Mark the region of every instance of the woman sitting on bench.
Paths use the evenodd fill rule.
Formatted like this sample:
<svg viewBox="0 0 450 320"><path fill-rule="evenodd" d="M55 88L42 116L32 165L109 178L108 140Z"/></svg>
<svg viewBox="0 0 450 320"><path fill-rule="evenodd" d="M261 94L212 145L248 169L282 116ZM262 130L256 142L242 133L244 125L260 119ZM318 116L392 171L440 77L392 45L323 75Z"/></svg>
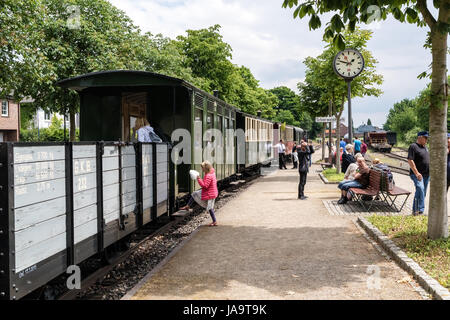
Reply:
<svg viewBox="0 0 450 320"><path fill-rule="evenodd" d="M345 204L348 200L348 190L351 188L359 188L364 189L369 185L369 181L370 170L365 161L364 157L358 157L357 161L358 167L357 172L353 181L343 181L339 183L338 187L341 191L341 197L338 202L338 204Z"/></svg>

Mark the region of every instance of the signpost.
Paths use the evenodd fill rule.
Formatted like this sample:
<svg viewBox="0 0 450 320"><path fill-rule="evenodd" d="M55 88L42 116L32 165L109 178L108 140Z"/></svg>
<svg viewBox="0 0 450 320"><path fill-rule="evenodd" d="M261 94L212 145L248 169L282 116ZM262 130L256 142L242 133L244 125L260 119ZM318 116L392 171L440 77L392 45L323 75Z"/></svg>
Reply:
<svg viewBox="0 0 450 320"><path fill-rule="evenodd" d="M336 122L336 118L333 116L329 117L317 117L315 118L315 122L321 123Z"/></svg>

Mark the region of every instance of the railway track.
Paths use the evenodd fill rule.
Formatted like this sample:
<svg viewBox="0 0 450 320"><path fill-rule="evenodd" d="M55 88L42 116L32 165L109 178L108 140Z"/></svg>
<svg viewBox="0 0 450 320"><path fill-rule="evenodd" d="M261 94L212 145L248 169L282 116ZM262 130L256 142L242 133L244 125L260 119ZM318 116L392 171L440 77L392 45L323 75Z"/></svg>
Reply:
<svg viewBox="0 0 450 320"><path fill-rule="evenodd" d="M109 259L108 264L99 268L85 277L81 282L81 288L67 291L57 297L57 300L74 300L84 296L89 289L94 286L102 286L105 281L104 288L111 287L111 282L114 282L114 277L110 277L108 281L105 280L109 274L114 273L114 270L121 264L126 262L131 256L134 253L151 241L161 236L162 237L173 229L182 228L184 224L188 224L192 219L205 212L198 207L191 212L184 215L172 215L172 218L165 217L156 223L150 224L148 228L141 230L134 234L128 249ZM218 201L216 202L217 208L221 207L231 195L236 194L239 190L248 185L248 183L260 176L253 172L248 175L238 175L241 180L233 181L230 180L226 187L221 192ZM91 294L88 299L102 299L101 295ZM165 256L160 256L161 260L170 253L174 247L168 249ZM151 271L147 270L145 274Z"/></svg>
<svg viewBox="0 0 450 320"><path fill-rule="evenodd" d="M402 161L407 162L407 158L403 156L393 153L385 153L384 156L398 160Z"/></svg>
<svg viewBox="0 0 450 320"><path fill-rule="evenodd" d="M392 172L398 173L406 175L409 175L409 166L407 166L408 168L397 166L390 164L389 163L389 168L390 168ZM397 160L407 163L407 158L396 154L384 153L383 152L383 156ZM372 161L372 157L368 154L366 154L366 161L370 163L371 165Z"/></svg>

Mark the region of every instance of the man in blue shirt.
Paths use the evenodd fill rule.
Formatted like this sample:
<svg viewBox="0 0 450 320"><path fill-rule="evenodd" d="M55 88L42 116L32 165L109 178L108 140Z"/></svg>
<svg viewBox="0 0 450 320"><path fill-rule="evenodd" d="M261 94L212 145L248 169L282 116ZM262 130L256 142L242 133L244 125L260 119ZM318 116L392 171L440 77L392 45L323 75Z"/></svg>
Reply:
<svg viewBox="0 0 450 320"><path fill-rule="evenodd" d="M346 143L343 139L344 138L341 138L340 145L341 149L342 147L345 153L345 149Z"/></svg>
<svg viewBox="0 0 450 320"><path fill-rule="evenodd" d="M358 153L360 153L361 149L361 141L357 138L355 138L354 142L354 146L355 154Z"/></svg>

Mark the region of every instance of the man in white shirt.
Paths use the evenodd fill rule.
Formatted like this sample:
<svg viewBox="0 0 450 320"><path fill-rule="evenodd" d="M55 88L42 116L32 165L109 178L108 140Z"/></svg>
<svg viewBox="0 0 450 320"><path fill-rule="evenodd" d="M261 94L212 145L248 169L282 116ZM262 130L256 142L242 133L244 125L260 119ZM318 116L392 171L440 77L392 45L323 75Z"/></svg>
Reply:
<svg viewBox="0 0 450 320"><path fill-rule="evenodd" d="M285 151L286 149L284 143L283 145L283 140L280 140L280 141L277 145L276 144L279 157L279 169L287 169L286 165L285 164L284 157Z"/></svg>

